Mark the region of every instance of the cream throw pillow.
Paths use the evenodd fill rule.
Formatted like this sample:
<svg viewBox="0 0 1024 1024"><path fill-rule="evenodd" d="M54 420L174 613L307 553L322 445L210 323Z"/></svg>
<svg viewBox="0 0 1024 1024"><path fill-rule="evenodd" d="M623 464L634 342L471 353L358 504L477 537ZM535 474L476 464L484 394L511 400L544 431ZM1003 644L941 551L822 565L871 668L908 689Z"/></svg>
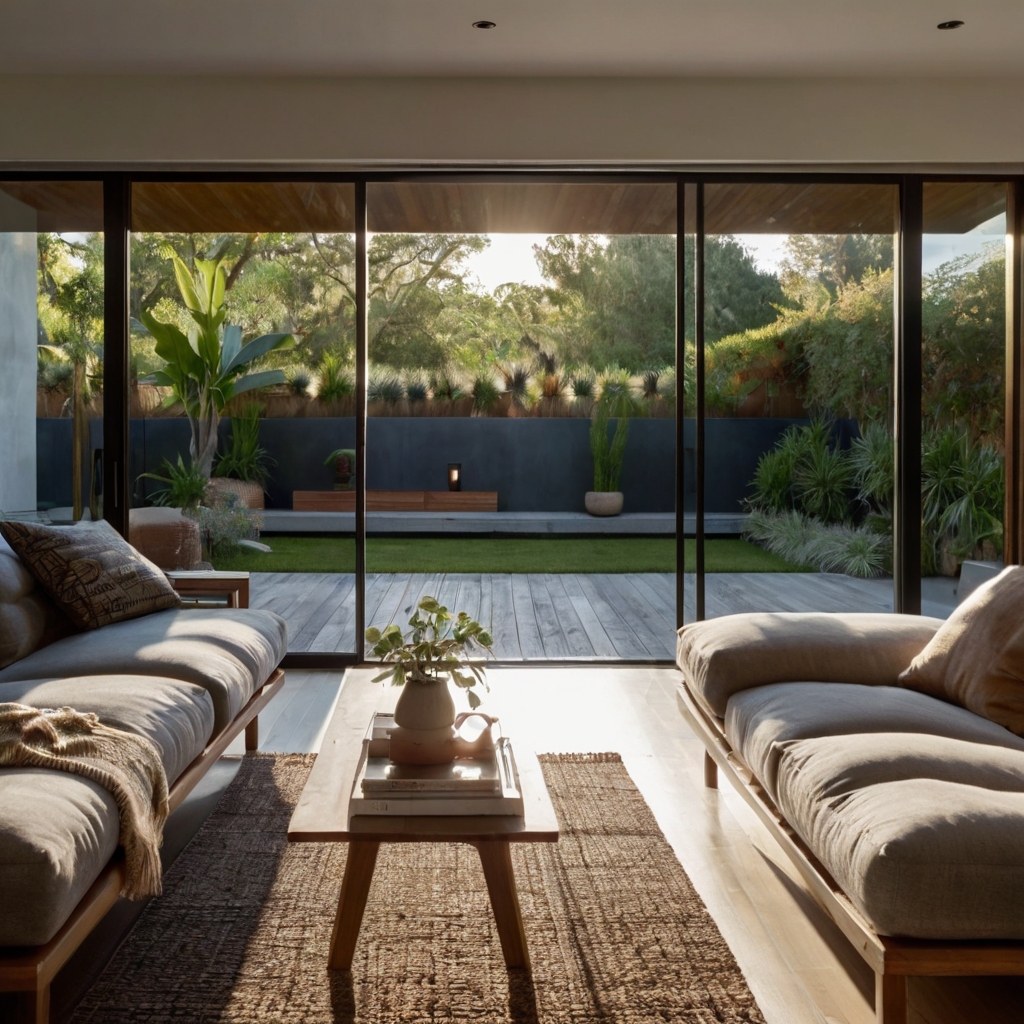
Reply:
<svg viewBox="0 0 1024 1024"><path fill-rule="evenodd" d="M956 704L1001 725L1018 735L1024 736L1024 567L1008 567L994 579L979 587L950 616L928 644L899 677L898 684Z"/></svg>
<svg viewBox="0 0 1024 1024"><path fill-rule="evenodd" d="M90 629L178 606L181 600L162 571L128 544L110 525L103 521L60 527L13 521L0 522L0 532L25 566L50 595L61 610L79 627Z"/></svg>

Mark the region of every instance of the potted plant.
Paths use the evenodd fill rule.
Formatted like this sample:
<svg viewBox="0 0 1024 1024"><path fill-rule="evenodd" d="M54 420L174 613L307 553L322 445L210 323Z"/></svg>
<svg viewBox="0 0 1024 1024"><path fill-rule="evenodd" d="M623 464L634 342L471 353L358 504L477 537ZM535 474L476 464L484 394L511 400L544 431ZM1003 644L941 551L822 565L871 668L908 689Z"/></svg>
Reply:
<svg viewBox="0 0 1024 1024"><path fill-rule="evenodd" d="M339 448L329 454L325 461L325 465L334 465L334 490L353 490L355 479L355 449Z"/></svg>
<svg viewBox="0 0 1024 1024"><path fill-rule="evenodd" d="M257 401L246 406L240 415L231 417L231 440L226 450L218 459L209 486L211 491L221 495L235 493L240 504L249 509L264 509L264 489L269 478L268 465L276 463L259 444L260 418L262 408Z"/></svg>
<svg viewBox="0 0 1024 1024"><path fill-rule="evenodd" d="M171 257L179 292L195 324L187 337L177 326L159 321L147 310L140 313L141 326L154 337L156 354L165 361L164 367L147 377L144 382L171 388L165 406L180 402L184 407L192 432L190 452L194 464L209 479L216 449L219 419L228 401L236 394L285 382L284 372L278 368L247 374L249 364L273 352L294 345L294 336L287 333L267 334L244 343L240 325L225 324L227 276L223 255L210 260L195 259L195 278L177 254Z"/></svg>
<svg viewBox="0 0 1024 1024"><path fill-rule="evenodd" d="M445 764L460 756L476 756L490 748L490 729L485 729L475 741L469 741L457 732L462 722L477 711L456 715L449 683L466 690L471 710L480 706L480 699L473 689L478 682L486 687L483 663L468 656L474 648L490 653L493 642L489 633L464 611L455 617L433 597L423 596L409 622L411 630L405 635L397 624L388 625L383 631L373 627L366 629L365 637L375 655L390 666L374 678L375 682L387 679L403 689L395 708L395 726L390 739L391 761L406 764ZM492 719L482 715L489 726Z"/></svg>
<svg viewBox="0 0 1024 1024"><path fill-rule="evenodd" d="M628 381L624 378L604 381L601 398L595 403L590 431L590 443L594 466L594 489L585 494L585 507L588 513L598 516L612 516L621 513L623 505L623 495L619 488L624 453L629 431L630 417L636 412L636 401ZM609 439L610 418L616 418L615 434Z"/></svg>

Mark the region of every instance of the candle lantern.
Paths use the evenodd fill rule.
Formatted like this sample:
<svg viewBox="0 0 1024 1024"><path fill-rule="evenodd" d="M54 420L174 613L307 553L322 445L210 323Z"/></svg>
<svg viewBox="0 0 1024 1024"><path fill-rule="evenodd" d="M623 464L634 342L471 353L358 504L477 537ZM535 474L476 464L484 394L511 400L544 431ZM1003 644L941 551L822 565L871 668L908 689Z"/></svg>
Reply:
<svg viewBox="0 0 1024 1024"><path fill-rule="evenodd" d="M448 486L450 491L461 491L461 464L456 463L448 464Z"/></svg>

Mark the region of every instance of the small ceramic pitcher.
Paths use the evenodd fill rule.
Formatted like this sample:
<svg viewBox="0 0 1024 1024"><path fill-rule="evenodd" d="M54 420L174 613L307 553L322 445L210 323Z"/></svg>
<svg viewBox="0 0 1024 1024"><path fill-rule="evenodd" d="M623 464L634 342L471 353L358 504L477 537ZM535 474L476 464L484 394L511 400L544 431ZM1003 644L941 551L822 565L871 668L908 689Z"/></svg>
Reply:
<svg viewBox="0 0 1024 1024"><path fill-rule="evenodd" d="M397 764L427 765L448 763L457 758L482 757L494 749L491 726L496 719L479 712L464 712L457 715L447 681L442 679L420 679L413 677L406 682L395 708L395 725L390 738L390 759ZM464 725L472 718L480 721L463 729Z"/></svg>

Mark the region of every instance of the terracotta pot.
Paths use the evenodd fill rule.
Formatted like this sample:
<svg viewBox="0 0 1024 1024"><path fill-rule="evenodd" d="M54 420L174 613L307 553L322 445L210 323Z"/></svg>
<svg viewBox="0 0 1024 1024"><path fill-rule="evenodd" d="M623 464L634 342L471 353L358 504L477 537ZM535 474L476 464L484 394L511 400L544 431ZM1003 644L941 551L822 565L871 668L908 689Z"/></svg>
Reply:
<svg viewBox="0 0 1024 1024"><path fill-rule="evenodd" d="M614 516L620 514L623 507L623 492L602 492L590 491L585 494L585 507L587 512L595 516Z"/></svg>

